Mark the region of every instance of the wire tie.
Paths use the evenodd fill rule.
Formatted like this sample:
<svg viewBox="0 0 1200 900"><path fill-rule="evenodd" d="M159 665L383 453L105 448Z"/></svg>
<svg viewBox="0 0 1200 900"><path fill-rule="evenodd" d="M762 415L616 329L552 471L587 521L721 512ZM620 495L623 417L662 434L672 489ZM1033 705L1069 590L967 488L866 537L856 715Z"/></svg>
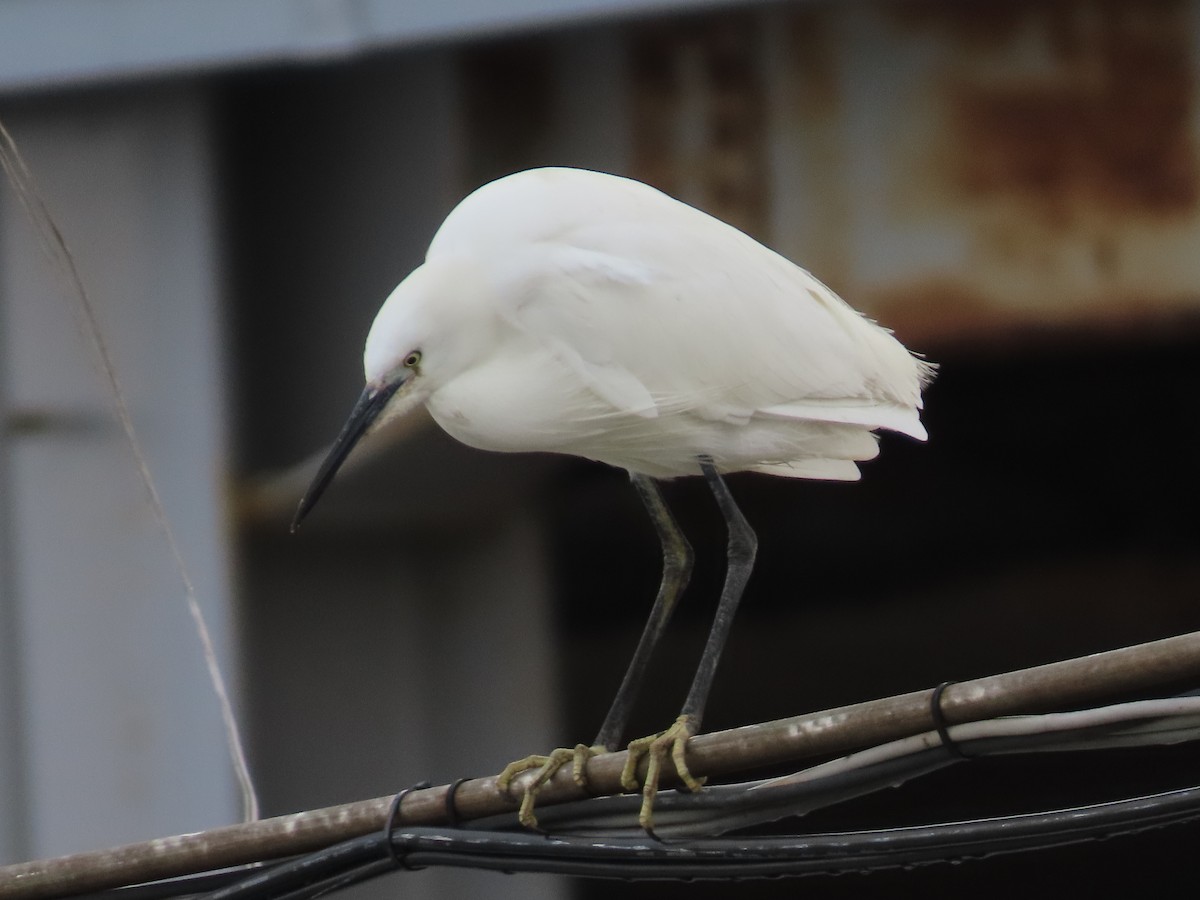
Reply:
<svg viewBox="0 0 1200 900"><path fill-rule="evenodd" d="M446 815L452 828L458 828L462 823L462 819L457 807L456 796L458 789L462 784L470 779L464 777L457 779L450 784L445 795L445 805Z"/></svg>
<svg viewBox="0 0 1200 900"><path fill-rule="evenodd" d="M421 781L403 789L396 794L391 801L388 814L383 831L385 843L392 861L396 867L401 867L412 870L414 868L407 864L407 860L399 855L392 840L392 834L396 826L402 802L407 795L417 790L427 789L431 786L429 781Z"/></svg>
<svg viewBox="0 0 1200 900"><path fill-rule="evenodd" d="M930 712L936 731L943 746L954 756L960 759L968 759L969 757L962 749L960 745L951 738L948 731L948 723L941 703L943 694L947 688L956 682L946 680L933 689L930 700Z"/></svg>

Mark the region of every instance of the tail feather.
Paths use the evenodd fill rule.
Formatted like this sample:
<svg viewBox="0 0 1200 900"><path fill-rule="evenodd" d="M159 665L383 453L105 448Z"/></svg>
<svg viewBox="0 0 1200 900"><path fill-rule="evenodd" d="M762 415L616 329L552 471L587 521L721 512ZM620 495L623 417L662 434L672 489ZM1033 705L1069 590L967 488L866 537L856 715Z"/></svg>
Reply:
<svg viewBox="0 0 1200 900"><path fill-rule="evenodd" d="M856 464L850 460L832 459L803 459L787 463L758 465L748 469L750 471L784 477L842 481L855 481L860 479L861 474Z"/></svg>
<svg viewBox="0 0 1200 900"><path fill-rule="evenodd" d="M844 400L828 401L811 399L769 406L757 410L758 414L774 417L860 425L870 428L882 428L902 433L921 441L927 440L928 435L916 409L898 405L882 405L873 402L855 405Z"/></svg>

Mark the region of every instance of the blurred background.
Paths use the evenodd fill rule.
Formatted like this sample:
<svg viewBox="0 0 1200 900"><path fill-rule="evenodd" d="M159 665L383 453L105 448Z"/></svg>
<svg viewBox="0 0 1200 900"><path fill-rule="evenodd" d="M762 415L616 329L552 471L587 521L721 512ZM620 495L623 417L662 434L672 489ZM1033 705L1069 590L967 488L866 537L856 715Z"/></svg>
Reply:
<svg viewBox="0 0 1200 900"><path fill-rule="evenodd" d="M92 295L156 479L223 657L266 815L385 795L417 780L491 774L517 756L592 738L621 677L658 582L657 542L624 473L575 459L490 455L456 445L420 415L372 441L296 537L286 528L302 488L361 390L361 345L381 299L417 264L442 217L474 186L530 165L575 165L631 175L730 221L795 260L942 367L927 399L928 445L889 436L857 485L734 476L731 487L760 537L759 563L719 673L705 728L731 727L1037 664L1200 628L1195 399L1200 391L1200 3L1184 0L810 0L803 2L648 0L109 0L8 0L0 5L0 107ZM47 260L17 196L0 191L0 863L77 851L231 823L240 808L216 709L174 564L156 525L65 279ZM1190 868L1195 826L1031 855L894 873L741 886L621 885L627 895L894 896L956 890L997 898L1029 886L1105 896L1175 884ZM1182 785L1195 777L1195 751L1186 749L1035 761L978 762L799 822L813 830L900 824L1047 808ZM698 553L698 569L633 721L631 737L663 728L678 712L716 602L725 536L707 489L689 479L665 489ZM368 889L407 896L603 897L611 884L425 871Z"/></svg>

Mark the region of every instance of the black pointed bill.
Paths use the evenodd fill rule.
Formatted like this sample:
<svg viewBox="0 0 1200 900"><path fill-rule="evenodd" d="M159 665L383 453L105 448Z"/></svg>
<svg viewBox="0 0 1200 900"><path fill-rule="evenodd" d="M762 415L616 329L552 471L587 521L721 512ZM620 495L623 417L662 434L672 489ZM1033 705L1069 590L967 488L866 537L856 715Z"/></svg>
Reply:
<svg viewBox="0 0 1200 900"><path fill-rule="evenodd" d="M401 379L379 389L369 385L360 396L342 430L300 502L291 526L294 533L322 495L359 440L364 436L397 390L405 382Z"/></svg>

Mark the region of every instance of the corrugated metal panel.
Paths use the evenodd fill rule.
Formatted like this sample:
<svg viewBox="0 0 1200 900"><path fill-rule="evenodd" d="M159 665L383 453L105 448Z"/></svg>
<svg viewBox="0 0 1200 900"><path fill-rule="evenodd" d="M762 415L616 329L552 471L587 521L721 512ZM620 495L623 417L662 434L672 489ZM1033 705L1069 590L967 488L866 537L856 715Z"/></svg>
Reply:
<svg viewBox="0 0 1200 900"><path fill-rule="evenodd" d="M1200 211L1197 207L1197 148L1195 138L1195 22L1191 5L1176 2L1106 2L981 5L986 20L965 16L951 4L889 9L881 22L892 43L935 45L910 77L909 96L929 110L901 138L909 151L899 158L915 177L898 197L896 226L942 222L956 230L957 254L944 266L913 265L868 285L877 308L927 331L1002 327L1027 321L1107 323L1157 319L1172 309L1191 309L1200 304Z"/></svg>

